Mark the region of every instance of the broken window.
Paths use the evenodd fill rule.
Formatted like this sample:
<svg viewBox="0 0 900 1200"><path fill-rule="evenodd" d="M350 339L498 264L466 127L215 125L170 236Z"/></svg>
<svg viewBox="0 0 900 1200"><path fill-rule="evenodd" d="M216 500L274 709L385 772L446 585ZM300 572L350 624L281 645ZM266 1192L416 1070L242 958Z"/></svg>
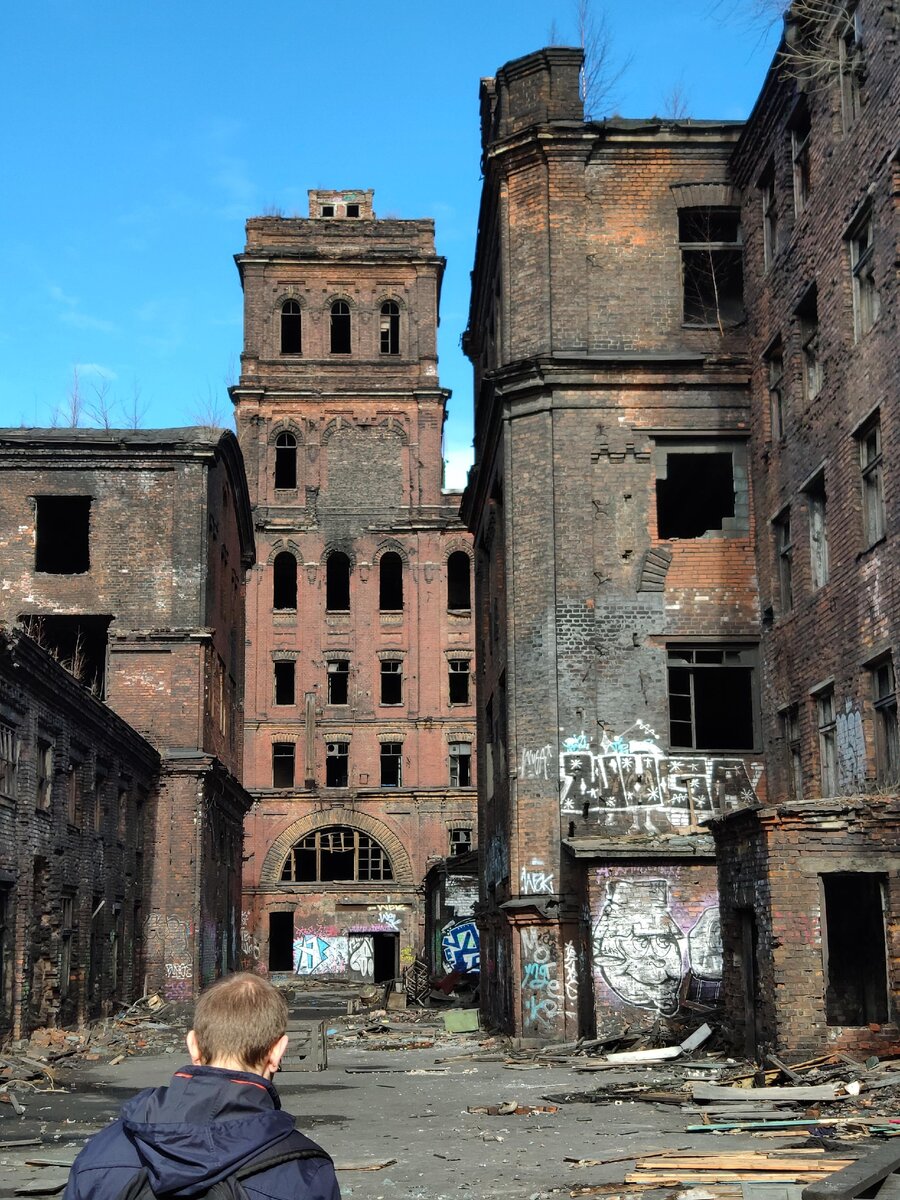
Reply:
<svg viewBox="0 0 900 1200"><path fill-rule="evenodd" d="M775 181L774 164L770 164L759 184L762 201L764 263L766 271L771 267L778 253L779 245L779 216L778 199Z"/></svg>
<svg viewBox="0 0 900 1200"><path fill-rule="evenodd" d="M402 783L402 743L392 742L385 742L380 744L380 787L400 787Z"/></svg>
<svg viewBox="0 0 900 1200"><path fill-rule="evenodd" d="M17 780L19 749L19 740L14 728L4 723L0 723L0 795L15 800L17 791Z"/></svg>
<svg viewBox="0 0 900 1200"><path fill-rule="evenodd" d="M804 396L808 400L814 399L821 389L823 378L822 364L820 358L819 327L817 305L817 288L813 284L807 291L796 310L799 325L802 356L801 360Z"/></svg>
<svg viewBox="0 0 900 1200"><path fill-rule="evenodd" d="M285 861L281 874L281 881L300 883L335 882L380 882L393 880L394 876L390 859L382 847L368 835L352 828L338 826L321 829L307 835L292 848Z"/></svg>
<svg viewBox="0 0 900 1200"><path fill-rule="evenodd" d="M866 546L872 546L883 537L885 532L885 520L883 486L882 450L880 415L876 413L856 435L859 447L862 488L864 533Z"/></svg>
<svg viewBox="0 0 900 1200"><path fill-rule="evenodd" d="M57 574L80 574L90 570L89 539L91 498L87 496L35 496L36 535L35 550L35 571Z"/></svg>
<svg viewBox="0 0 900 1200"><path fill-rule="evenodd" d="M855 339L859 339L870 330L880 315L880 297L875 285L873 225L871 211L867 209L848 234L852 278Z"/></svg>
<svg viewBox="0 0 900 1200"><path fill-rule="evenodd" d="M449 698L450 704L470 704L470 658L455 658L448 661L449 688Z"/></svg>
<svg viewBox="0 0 900 1200"><path fill-rule="evenodd" d="M833 688L829 687L817 693L815 697L819 746L821 790L822 797L829 797L837 794L837 763L836 720Z"/></svg>
<svg viewBox="0 0 900 1200"><path fill-rule="evenodd" d="M787 753L788 779L791 798L795 800L802 800L803 793L802 752L799 705L794 704L781 712L782 734Z"/></svg>
<svg viewBox="0 0 900 1200"><path fill-rule="evenodd" d="M721 530L726 519L735 517L735 497L732 452L669 452L665 453L665 465L656 482L658 535L662 539L699 537L709 531Z"/></svg>
<svg viewBox="0 0 900 1200"><path fill-rule="evenodd" d="M793 567L793 552L790 509L786 507L775 519L773 523L776 547L778 574L780 609L781 613L788 613L793 605L792 571Z"/></svg>
<svg viewBox="0 0 900 1200"><path fill-rule="evenodd" d="M448 747L449 753L449 782L451 787L471 787L471 744L467 742L451 742ZM451 831L451 844L452 842L452 834L456 831Z"/></svg>
<svg viewBox="0 0 900 1200"><path fill-rule="evenodd" d="M327 664L327 703L331 705L348 705L349 660L331 660Z"/></svg>
<svg viewBox="0 0 900 1200"><path fill-rule="evenodd" d="M450 842L450 857L468 853L473 848L473 831L471 827L462 827L449 830Z"/></svg>
<svg viewBox="0 0 900 1200"><path fill-rule="evenodd" d="M72 959L74 928L75 898L74 894L64 894L61 898L60 932L59 987L60 995L63 999L69 995L71 985L73 964Z"/></svg>
<svg viewBox="0 0 900 1200"><path fill-rule="evenodd" d="M827 1025L861 1026L889 1021L888 1002L887 956L884 908L885 876L877 873L836 873L821 875L825 932L825 1004Z"/></svg>
<svg viewBox="0 0 900 1200"><path fill-rule="evenodd" d="M379 567L379 607L381 611L401 611L403 607L403 561L400 555L395 552L387 552L381 556Z"/></svg>
<svg viewBox="0 0 900 1200"><path fill-rule="evenodd" d="M784 369L783 346L779 337L766 350L764 357L767 372L771 437L772 441L780 441L784 436Z"/></svg>
<svg viewBox="0 0 900 1200"><path fill-rule="evenodd" d="M336 551L329 554L326 564L326 608L330 611L350 611L350 559L344 552Z"/></svg>
<svg viewBox="0 0 900 1200"><path fill-rule="evenodd" d="M876 776L878 784L888 785L896 783L900 774L900 737L898 733L898 710L894 669L891 656L870 667L872 683L875 720Z"/></svg>
<svg viewBox="0 0 900 1200"><path fill-rule="evenodd" d="M451 610L471 610L471 566L469 557L464 551L455 551L449 555L447 562L447 607Z"/></svg>
<svg viewBox="0 0 900 1200"><path fill-rule="evenodd" d="M37 743L36 782L35 804L37 809L47 811L51 806L53 771L53 746L51 742L39 738Z"/></svg>
<svg viewBox="0 0 900 1200"><path fill-rule="evenodd" d="M681 249L684 298L684 324L719 328L739 322L744 317L741 230L738 209L698 206L679 210L679 238Z"/></svg>
<svg viewBox="0 0 900 1200"><path fill-rule="evenodd" d="M330 317L330 350L332 354L349 354L351 350L351 317L349 304L345 301L339 300L331 304Z"/></svg>
<svg viewBox="0 0 900 1200"><path fill-rule="evenodd" d="M806 208L811 190L810 167L810 150L811 124L809 112L804 99L802 100L791 121L791 149L795 213L799 216Z"/></svg>
<svg viewBox="0 0 900 1200"><path fill-rule="evenodd" d="M827 501L824 470L805 487L808 507L811 562L811 581L814 589L821 588L829 579L829 550L827 512Z"/></svg>
<svg viewBox="0 0 900 1200"><path fill-rule="evenodd" d="M297 607L297 560L291 552L281 551L275 558L273 564L273 609L277 611L295 611Z"/></svg>
<svg viewBox="0 0 900 1200"><path fill-rule="evenodd" d="M348 787L349 773L349 743L345 741L331 741L326 744L326 787Z"/></svg>
<svg viewBox="0 0 900 1200"><path fill-rule="evenodd" d="M276 489L292 490L297 488L297 441L295 436L288 432L281 432L277 437L275 443L275 477L274 484Z"/></svg>
<svg viewBox="0 0 900 1200"><path fill-rule="evenodd" d="M848 131L861 112L861 86L864 75L864 61L862 49L862 31L860 17L857 10L847 15L838 34L838 55L839 63L842 119L844 132Z"/></svg>
<svg viewBox="0 0 900 1200"><path fill-rule="evenodd" d="M380 704L385 705L400 705L402 701L403 664L401 660L388 659L380 662Z"/></svg>
<svg viewBox="0 0 900 1200"><path fill-rule="evenodd" d="M395 301L386 301L381 305L380 314L380 353L388 355L400 355L400 307Z"/></svg>
<svg viewBox="0 0 900 1200"><path fill-rule="evenodd" d="M669 647L667 654L670 738L671 748L709 751L750 750L754 745L754 671L756 659L755 649L747 647Z"/></svg>
<svg viewBox="0 0 900 1200"><path fill-rule="evenodd" d="M60 665L101 699L105 698L105 682L108 630L112 620L110 616L79 615L55 616L22 614L20 619L27 634L47 651Z"/></svg>
<svg viewBox="0 0 900 1200"><path fill-rule="evenodd" d="M290 299L282 303L280 323L280 346L281 354L300 354L302 350L302 309L298 301Z"/></svg>
<svg viewBox="0 0 900 1200"><path fill-rule="evenodd" d="M295 781L295 759L296 751L295 744L291 742L275 742L272 746L272 788L293 788Z"/></svg>
<svg viewBox="0 0 900 1200"><path fill-rule="evenodd" d="M274 666L274 701L276 705L293 705L295 701L295 672L296 665L294 661L289 660L285 661L275 661Z"/></svg>

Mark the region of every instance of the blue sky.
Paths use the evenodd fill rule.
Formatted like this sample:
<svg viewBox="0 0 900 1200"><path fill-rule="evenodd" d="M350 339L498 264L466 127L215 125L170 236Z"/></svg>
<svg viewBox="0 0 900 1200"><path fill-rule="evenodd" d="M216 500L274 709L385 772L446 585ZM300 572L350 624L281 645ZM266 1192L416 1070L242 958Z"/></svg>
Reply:
<svg viewBox="0 0 900 1200"><path fill-rule="evenodd" d="M552 23L563 45L576 42L572 0L470 0L331 4L316 0L179 0L9 0L0 19L0 72L7 116L0 138L6 175L0 190L4 250L0 289L0 425L44 425L66 407L76 369L84 402L96 405L99 390L117 425L137 408L144 426L186 424L231 411L225 387L237 377L243 300L232 256L242 248L244 219L268 211L306 215L308 187L374 188L377 215L435 219L438 249L448 260L441 315L441 381L454 391L445 438L451 482L457 481L471 444L471 373L458 345L465 326L479 194L478 82L501 64L548 43ZM691 117L739 119L748 114L774 49L777 33L722 19L708 0L644 0L639 9L622 4L608 10L616 53L631 62L616 90L614 110L629 117L664 112L671 87L681 85Z"/></svg>

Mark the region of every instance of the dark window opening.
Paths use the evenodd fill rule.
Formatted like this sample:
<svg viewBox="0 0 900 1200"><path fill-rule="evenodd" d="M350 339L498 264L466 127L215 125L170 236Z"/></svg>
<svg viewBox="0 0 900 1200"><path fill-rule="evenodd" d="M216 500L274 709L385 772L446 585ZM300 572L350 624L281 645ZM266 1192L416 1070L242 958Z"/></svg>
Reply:
<svg viewBox="0 0 900 1200"><path fill-rule="evenodd" d="M451 787L466 787L471 786L471 744L466 742L449 743L449 782ZM451 831L451 844L453 840L453 833L458 831Z"/></svg>
<svg viewBox="0 0 900 1200"><path fill-rule="evenodd" d="M288 300L283 303L281 310L280 333L280 346L282 354L302 354L302 310L300 304L295 300Z"/></svg>
<svg viewBox="0 0 900 1200"><path fill-rule="evenodd" d="M380 354L398 355L400 351L400 312L399 305L393 301L387 301L381 305L380 316Z"/></svg>
<svg viewBox="0 0 900 1200"><path fill-rule="evenodd" d="M295 490L297 486L297 441L293 434L282 432L277 436L275 444L275 489Z"/></svg>
<svg viewBox="0 0 900 1200"><path fill-rule="evenodd" d="M739 210L697 207L682 209L679 213L679 239L681 243L684 297L684 320L685 324L720 327L737 323L744 318L743 289L743 267Z"/></svg>
<svg viewBox="0 0 900 1200"><path fill-rule="evenodd" d="M470 659L452 659L448 661L449 675L449 700L451 704L468 704L470 700Z"/></svg>
<svg viewBox="0 0 900 1200"><path fill-rule="evenodd" d="M402 783L402 743L382 743L380 747L380 787L400 787Z"/></svg>
<svg viewBox="0 0 900 1200"><path fill-rule="evenodd" d="M860 1026L888 1021L888 993L883 889L886 877L878 874L848 874L822 875L827 952L826 963L826 1021L828 1025Z"/></svg>
<svg viewBox="0 0 900 1200"><path fill-rule="evenodd" d="M766 351L765 358L768 380L770 427L772 441L780 441L785 435L784 378L784 366L783 347L779 337Z"/></svg>
<svg viewBox="0 0 900 1200"><path fill-rule="evenodd" d="M782 614L789 612L793 605L793 547L791 527L791 514L789 506L777 516L773 523L778 572L780 610Z"/></svg>
<svg viewBox="0 0 900 1200"><path fill-rule="evenodd" d="M385 660L380 663L380 704L385 705L402 705L402 698L403 664L401 660Z"/></svg>
<svg viewBox="0 0 900 1200"><path fill-rule="evenodd" d="M332 218L335 214L335 208L333 204L323 204L321 207L320 216L323 218Z"/></svg>
<svg viewBox="0 0 900 1200"><path fill-rule="evenodd" d="M349 746L347 742L327 742L326 747L326 787L348 787L349 773Z"/></svg>
<svg viewBox="0 0 900 1200"><path fill-rule="evenodd" d="M753 686L754 652L747 649L670 648L668 652L668 681L670 744L673 749L693 749L706 751L749 750L754 746L754 707Z"/></svg>
<svg viewBox="0 0 900 1200"><path fill-rule="evenodd" d="M811 120L804 98L791 121L791 149L795 212L799 216L807 206L811 190L810 155Z"/></svg>
<svg viewBox="0 0 900 1200"><path fill-rule="evenodd" d="M272 750L272 770L273 788L293 788L295 780L295 743L273 743Z"/></svg>
<svg viewBox="0 0 900 1200"><path fill-rule="evenodd" d="M336 551L328 556L326 567L326 608L330 611L350 611L350 561L348 556L342 552Z"/></svg>
<svg viewBox="0 0 900 1200"><path fill-rule="evenodd" d="M366 834L352 828L337 826L316 831L307 835L292 848L285 861L281 875L281 881L304 883L328 882L390 881L394 878L391 863L385 851L377 842Z"/></svg>
<svg viewBox="0 0 900 1200"><path fill-rule="evenodd" d="M37 808L41 810L49 810L51 806L53 775L53 745L48 741L39 738L37 745L35 803Z"/></svg>
<svg viewBox="0 0 900 1200"><path fill-rule="evenodd" d="M381 556L379 567L379 607L381 611L401 611L403 607L403 561L399 554L392 552L388 552Z"/></svg>
<svg viewBox="0 0 900 1200"><path fill-rule="evenodd" d="M336 301L331 305L330 320L330 349L332 354L351 354L351 319L350 308L346 301Z"/></svg>
<svg viewBox="0 0 900 1200"><path fill-rule="evenodd" d="M297 610L297 561L292 553L285 551L280 553L275 557L273 565L273 609L278 610Z"/></svg>
<svg viewBox="0 0 900 1200"><path fill-rule="evenodd" d="M450 555L447 561L447 586L448 592L447 607L452 610L469 610L471 606L471 573L469 556L465 552L457 551Z"/></svg>
<svg viewBox="0 0 900 1200"><path fill-rule="evenodd" d="M331 705L348 705L349 660L335 660L327 663L327 703Z"/></svg>
<svg viewBox="0 0 900 1200"><path fill-rule="evenodd" d="M293 913L287 912L271 912L269 916L269 958L268 963L270 971L293 971L293 934L294 922Z"/></svg>
<svg viewBox="0 0 900 1200"><path fill-rule="evenodd" d="M35 571L58 574L79 574L90 570L89 539L91 498L86 496L36 496L35 500L36 516Z"/></svg>
<svg viewBox="0 0 900 1200"><path fill-rule="evenodd" d="M450 829L450 855L455 856L468 853L473 848L473 831L471 827Z"/></svg>
<svg viewBox="0 0 900 1200"><path fill-rule="evenodd" d="M812 284L795 311L799 321L802 356L801 360L804 396L808 400L814 399L821 389L823 381L823 367L820 355L819 328L817 305L817 288Z"/></svg>
<svg viewBox="0 0 900 1200"><path fill-rule="evenodd" d="M360 215L360 206L356 203L348 203L346 206L346 216L349 218L358 218Z"/></svg>
<svg viewBox="0 0 900 1200"><path fill-rule="evenodd" d="M276 661L274 665L274 681L275 705L293 705L295 701L295 669L296 665L294 661Z"/></svg>
<svg viewBox="0 0 900 1200"><path fill-rule="evenodd" d="M895 678L892 658L888 657L871 668L875 720L876 778L879 784L886 785L895 784L900 776L900 730L898 726L898 709Z"/></svg>
<svg viewBox="0 0 900 1200"><path fill-rule="evenodd" d="M27 634L42 647L71 674L101 699L105 697L106 662L109 626L112 620L110 616L69 615L65 616L45 615L39 616L23 615L20 620Z"/></svg>
<svg viewBox="0 0 900 1200"><path fill-rule="evenodd" d="M880 414L876 414L856 436L859 448L861 477L862 481L864 534L866 547L872 545L883 537L885 532L882 444L880 422Z"/></svg>
<svg viewBox="0 0 900 1200"><path fill-rule="evenodd" d="M670 453L666 454L666 475L656 480L658 534L660 538L698 538L707 532L723 529L725 519L735 517L735 498L732 454L723 452L703 453Z"/></svg>

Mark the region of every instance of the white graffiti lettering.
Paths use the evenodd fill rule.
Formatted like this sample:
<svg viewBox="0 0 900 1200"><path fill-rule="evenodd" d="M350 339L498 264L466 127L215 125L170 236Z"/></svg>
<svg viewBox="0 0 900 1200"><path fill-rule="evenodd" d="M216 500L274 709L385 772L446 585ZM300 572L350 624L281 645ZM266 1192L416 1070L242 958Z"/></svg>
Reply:
<svg viewBox="0 0 900 1200"><path fill-rule="evenodd" d="M554 879L553 874L540 870L530 870L523 867L520 875L521 883L521 890L523 894L538 894L542 893L553 894L554 890Z"/></svg>
<svg viewBox="0 0 900 1200"><path fill-rule="evenodd" d="M523 749L519 774L521 778L550 779L550 771L553 761L553 747L548 744L536 750Z"/></svg>

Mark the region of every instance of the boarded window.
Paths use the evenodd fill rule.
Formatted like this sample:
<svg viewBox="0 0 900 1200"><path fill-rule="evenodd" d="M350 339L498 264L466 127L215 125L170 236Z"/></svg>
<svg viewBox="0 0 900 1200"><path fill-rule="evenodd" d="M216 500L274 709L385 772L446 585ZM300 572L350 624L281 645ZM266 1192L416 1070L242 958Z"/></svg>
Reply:
<svg viewBox="0 0 900 1200"><path fill-rule="evenodd" d="M668 651L668 683L671 748L711 751L736 751L753 749L754 743L754 682L755 650L748 648L670 647Z"/></svg>
<svg viewBox="0 0 900 1200"><path fill-rule="evenodd" d="M301 883L334 882L391 881L394 877L390 860L383 848L369 835L351 828L338 826L315 831L307 835L292 848L285 861L281 875L282 881Z"/></svg>
<svg viewBox="0 0 900 1200"><path fill-rule="evenodd" d="M826 1020L829 1025L858 1026L888 1021L887 954L883 899L886 877L873 873L836 873L822 876L826 941Z"/></svg>
<svg viewBox="0 0 900 1200"><path fill-rule="evenodd" d="M679 210L679 238L681 247L684 300L684 324L722 328L739 322L744 317L741 234L738 210L700 206Z"/></svg>
<svg viewBox="0 0 900 1200"><path fill-rule="evenodd" d="M670 452L666 453L666 474L656 482L658 534L660 538L692 538L701 536L709 531L721 530L726 519L735 517L735 500L733 458L731 452Z"/></svg>
<svg viewBox="0 0 900 1200"><path fill-rule="evenodd" d="M85 496L36 496L35 500L36 524L35 571L58 574L79 574L90 570L89 538L91 497Z"/></svg>
<svg viewBox="0 0 900 1200"><path fill-rule="evenodd" d="M277 788L293 788L295 780L295 743L277 742L272 745L272 787Z"/></svg>
<svg viewBox="0 0 900 1200"><path fill-rule="evenodd" d="M402 783L402 743L386 742L380 745L380 787L400 787Z"/></svg>
<svg viewBox="0 0 900 1200"><path fill-rule="evenodd" d="M379 565L379 607L381 611L401 611L403 607L403 560L397 552L388 552L382 555Z"/></svg>
<svg viewBox="0 0 900 1200"><path fill-rule="evenodd" d="M327 703L333 705L346 705L348 701L349 660L334 660L327 663Z"/></svg>
<svg viewBox="0 0 900 1200"><path fill-rule="evenodd" d="M326 606L329 611L350 611L350 561L347 555L339 551L329 554L326 565Z"/></svg>
<svg viewBox="0 0 900 1200"><path fill-rule="evenodd" d="M450 610L469 610L471 606L471 574L469 557L464 551L456 551L451 554L447 561L447 586L448 592L447 605Z"/></svg>
<svg viewBox="0 0 900 1200"><path fill-rule="evenodd" d="M292 553L285 551L280 553L275 557L273 565L273 608L280 611L297 609L297 561Z"/></svg>
<svg viewBox="0 0 900 1200"><path fill-rule="evenodd" d="M293 434L285 431L277 435L275 446L275 489L295 490L297 486L297 441Z"/></svg>
<svg viewBox="0 0 900 1200"><path fill-rule="evenodd" d="M302 310L300 304L295 300L286 300L281 307L280 334L280 349L282 354L300 354L302 350Z"/></svg>
<svg viewBox="0 0 900 1200"><path fill-rule="evenodd" d="M276 661L274 665L274 699L276 705L293 705L295 701L295 661Z"/></svg>
<svg viewBox="0 0 900 1200"><path fill-rule="evenodd" d="M349 746L347 742L341 741L326 742L326 787L348 787L349 775Z"/></svg>
<svg viewBox="0 0 900 1200"><path fill-rule="evenodd" d="M351 354L351 318L350 307L346 301L339 300L332 304L330 312L330 350L332 354Z"/></svg>

